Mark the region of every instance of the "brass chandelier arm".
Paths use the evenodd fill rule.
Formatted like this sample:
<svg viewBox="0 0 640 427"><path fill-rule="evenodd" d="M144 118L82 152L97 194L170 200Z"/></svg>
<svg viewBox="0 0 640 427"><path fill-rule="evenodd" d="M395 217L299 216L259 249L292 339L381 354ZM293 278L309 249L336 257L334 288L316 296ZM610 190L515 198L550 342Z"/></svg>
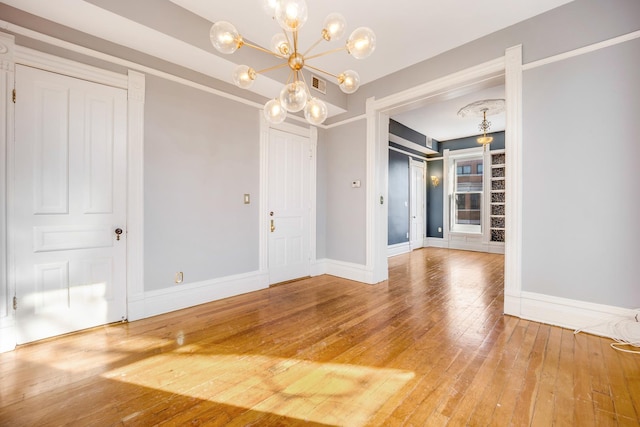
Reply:
<svg viewBox="0 0 640 427"><path fill-rule="evenodd" d="M279 64L274 66L259 70L255 71L257 75L258 74L263 74L270 71L281 68L285 67L289 64L286 62Z"/></svg>
<svg viewBox="0 0 640 427"><path fill-rule="evenodd" d="M337 75L324 70L317 67L312 66L307 64L305 64L305 68L308 68L319 72L324 74L335 78L338 80L339 80L339 76Z"/></svg>
<svg viewBox="0 0 640 427"><path fill-rule="evenodd" d="M344 50L346 50L346 45L341 47L330 50L314 55L307 57L305 57L305 61L324 56L337 52Z"/></svg>
<svg viewBox="0 0 640 427"><path fill-rule="evenodd" d="M248 42L247 41L243 41L243 45L245 45L252 48L257 50L274 56L281 59L287 59L287 57L285 56L259 46Z"/></svg>
<svg viewBox="0 0 640 427"><path fill-rule="evenodd" d="M315 42L303 53L303 57L305 57L316 47L323 41L326 40L322 37Z"/></svg>
<svg viewBox="0 0 640 427"><path fill-rule="evenodd" d="M294 55L298 53L298 32L297 30L293 32L293 46L294 52L293 50Z"/></svg>

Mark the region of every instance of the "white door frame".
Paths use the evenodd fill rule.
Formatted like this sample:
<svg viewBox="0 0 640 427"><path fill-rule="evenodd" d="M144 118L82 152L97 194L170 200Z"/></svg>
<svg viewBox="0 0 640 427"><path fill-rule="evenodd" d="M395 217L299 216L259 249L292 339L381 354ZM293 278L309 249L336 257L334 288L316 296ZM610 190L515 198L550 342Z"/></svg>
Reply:
<svg viewBox="0 0 640 427"><path fill-rule="evenodd" d="M314 161L311 165L309 180L310 211L309 216L309 239L310 269L313 276L313 267L316 261L316 191L317 169L317 128L312 126L308 128L285 123L275 125L268 123L264 117L263 110L259 110L260 122L260 186L259 209L259 269L264 288L269 286L268 257L269 220L268 209L268 188L269 180L268 159L269 129L275 129L309 138Z"/></svg>
<svg viewBox="0 0 640 427"><path fill-rule="evenodd" d="M506 165L508 185L506 192L506 230L507 238L505 244L505 313L519 316L521 287L522 223L521 169L522 159L522 45L517 45L506 50L504 56L380 99L368 98L366 106L367 130L367 176L368 180L366 236L367 263L366 268L372 283L377 283L388 279L388 264L386 254L387 218L386 201L388 194L387 185L388 181L387 156L388 126L384 126L390 115L407 109L407 105L436 99L443 94L493 86L498 79L504 79L506 98Z"/></svg>
<svg viewBox="0 0 640 427"><path fill-rule="evenodd" d="M127 316L130 321L143 317L135 301L142 301L144 292L143 271L143 177L144 100L145 84L144 74L129 70L128 75L120 74L16 45L14 36L0 32L0 98L7 101L0 106L0 129L5 129L4 134L0 135L0 160L6 167L6 181L0 176L0 220L5 220L0 222L0 247L6 255L0 261L0 352L13 350L16 344L15 313L13 309L13 297L16 293L14 272L13 274L14 259L12 227L13 222L12 213L13 200L15 192L13 185L14 167L14 105L10 94L14 89L15 65L20 64L93 82L128 90L127 137L128 164L127 169L127 216L126 220L127 246Z"/></svg>

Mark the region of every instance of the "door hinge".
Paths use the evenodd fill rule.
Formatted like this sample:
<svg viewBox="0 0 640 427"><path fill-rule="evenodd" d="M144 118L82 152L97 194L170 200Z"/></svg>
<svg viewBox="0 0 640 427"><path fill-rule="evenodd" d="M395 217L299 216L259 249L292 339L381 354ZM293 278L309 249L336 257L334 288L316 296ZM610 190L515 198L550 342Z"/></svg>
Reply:
<svg viewBox="0 0 640 427"><path fill-rule="evenodd" d="M18 304L17 300L17 296L14 296L13 299L13 310L17 310Z"/></svg>
<svg viewBox="0 0 640 427"><path fill-rule="evenodd" d="M15 105L16 102L16 89L13 89L12 94L12 100Z"/></svg>

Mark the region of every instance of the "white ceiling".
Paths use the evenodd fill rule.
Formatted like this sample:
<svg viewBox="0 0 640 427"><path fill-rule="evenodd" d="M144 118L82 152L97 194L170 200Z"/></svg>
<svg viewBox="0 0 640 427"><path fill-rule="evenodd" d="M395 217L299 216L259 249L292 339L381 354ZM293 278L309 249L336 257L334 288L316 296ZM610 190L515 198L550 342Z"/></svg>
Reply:
<svg viewBox="0 0 640 427"><path fill-rule="evenodd" d="M309 19L301 30L300 45L304 52L319 37L323 20L330 12L338 12L346 16L347 30L343 39L319 46L314 53L342 46L350 32L361 26L368 26L376 32L377 48L371 56L360 61L343 52L311 60L310 64L336 74L348 69L356 70L365 84L464 44L569 2L571 0L537 0L533 1L495 0L459 0L453 1L431 0L397 0L393 1L349 0L308 0ZM189 33L189 23L179 21L172 12L176 5L182 8L211 22L226 20L232 22L246 39L263 46L269 46L271 37L279 30L278 24L262 10L262 0L59 0L53 1L31 0L1 0L6 4L49 20L188 68L229 83L239 55L218 55L208 42L208 32ZM271 99L282 87L282 81L268 73L256 81L251 91ZM435 125L431 124L425 133L437 139L443 139ZM344 112L340 107L329 105L330 116ZM159 30L163 26L178 30L173 36ZM192 39L175 35L188 33ZM423 125L417 124L415 129L422 132ZM417 123L417 118L406 118ZM144 19L139 18L142 9Z"/></svg>
<svg viewBox="0 0 640 427"><path fill-rule="evenodd" d="M325 44L316 51L343 46L351 31L362 25L373 29L377 37L377 49L369 58L359 61L342 52L318 59L312 62L335 74L352 68L359 73L363 84L367 83L471 41L519 22L566 3L571 0L547 0L525 1L501 0L461 0L453 1L431 0L396 0L392 1L350 0L308 0L309 19L300 32L300 45L303 51L319 38L324 18L332 12L340 12L347 20L347 30L345 36L339 41ZM212 22L223 20L232 22L244 37L268 48L272 36L279 31L278 24L262 11L261 0L212 1L208 0L169 0Z"/></svg>
<svg viewBox="0 0 640 427"><path fill-rule="evenodd" d="M482 121L482 117L460 117L456 114L461 108L473 102L485 99L504 99L504 84L443 101L426 105L403 113L392 116L393 119L423 134L431 137L439 141L445 141L480 134L479 125ZM489 132L505 131L505 113L503 112L486 118L491 124Z"/></svg>

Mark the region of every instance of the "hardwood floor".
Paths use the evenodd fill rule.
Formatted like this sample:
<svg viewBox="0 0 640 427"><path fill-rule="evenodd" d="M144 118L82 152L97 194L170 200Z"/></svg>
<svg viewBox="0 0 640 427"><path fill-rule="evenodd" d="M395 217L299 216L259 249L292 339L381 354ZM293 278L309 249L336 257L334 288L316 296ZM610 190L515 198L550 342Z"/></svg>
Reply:
<svg viewBox="0 0 640 427"><path fill-rule="evenodd" d="M499 255L430 248L390 258L390 281L373 286L327 276L311 278L131 323L111 325L24 346L0 356L0 426L92 425L183 425L436 426L440 425L639 426L640 409L640 356L613 351L608 344L610 340L503 315L503 257Z"/></svg>

